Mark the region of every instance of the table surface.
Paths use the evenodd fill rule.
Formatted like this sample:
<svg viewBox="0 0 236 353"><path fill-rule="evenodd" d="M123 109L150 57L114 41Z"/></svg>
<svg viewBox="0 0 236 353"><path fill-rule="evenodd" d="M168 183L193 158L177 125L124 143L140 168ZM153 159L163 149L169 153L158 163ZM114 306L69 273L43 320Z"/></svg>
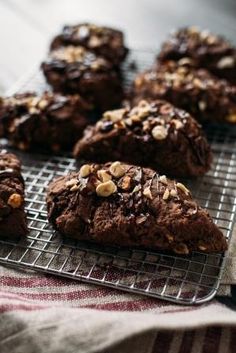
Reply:
<svg viewBox="0 0 236 353"><path fill-rule="evenodd" d="M39 63L46 54L50 38L58 31L63 24L89 21L119 27L126 32L128 46L138 48L157 48L170 30L177 27L192 24L201 26L223 34L236 43L234 36L236 32L235 16L236 12L236 0L230 0L146 0L131 0L127 1L121 0L101 0L97 1L91 0L39 0L0 0L0 41L1 45L0 66L0 94L2 94L34 65Z"/></svg>

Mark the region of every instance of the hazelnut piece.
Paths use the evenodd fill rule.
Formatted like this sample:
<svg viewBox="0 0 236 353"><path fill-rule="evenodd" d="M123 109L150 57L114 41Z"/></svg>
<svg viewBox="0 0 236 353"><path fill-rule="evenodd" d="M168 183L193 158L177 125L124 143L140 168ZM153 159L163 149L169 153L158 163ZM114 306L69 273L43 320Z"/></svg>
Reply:
<svg viewBox="0 0 236 353"><path fill-rule="evenodd" d="M99 170L97 173L98 177L102 182L106 182L112 179L111 175L109 174L108 174L106 170Z"/></svg>
<svg viewBox="0 0 236 353"><path fill-rule="evenodd" d="M20 194L14 193L13 193L9 198L7 203L13 208L19 208L21 205L23 201L23 200Z"/></svg>
<svg viewBox="0 0 236 353"><path fill-rule="evenodd" d="M162 140L166 138L168 134L167 129L165 127L158 125L159 126L155 126L152 130L152 136L153 136L155 140Z"/></svg>
<svg viewBox="0 0 236 353"><path fill-rule="evenodd" d="M80 168L79 175L81 178L86 178L91 172L91 166L87 164L84 165Z"/></svg>
<svg viewBox="0 0 236 353"><path fill-rule="evenodd" d="M116 178L118 178L124 175L125 173L125 169L122 164L118 161L113 163L112 163L109 169L111 174Z"/></svg>
<svg viewBox="0 0 236 353"><path fill-rule="evenodd" d="M99 184L96 188L96 192L98 196L105 197L107 197L111 195L117 191L117 188L115 184L112 180L109 180L109 181Z"/></svg>

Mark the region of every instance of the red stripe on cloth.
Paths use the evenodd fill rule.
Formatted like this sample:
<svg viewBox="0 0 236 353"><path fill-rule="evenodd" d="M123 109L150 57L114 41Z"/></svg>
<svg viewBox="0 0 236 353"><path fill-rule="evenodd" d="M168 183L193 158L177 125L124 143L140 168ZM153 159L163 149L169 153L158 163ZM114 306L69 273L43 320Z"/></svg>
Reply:
<svg viewBox="0 0 236 353"><path fill-rule="evenodd" d="M174 332L172 331L159 331L157 334L154 344L152 353L168 353L170 346L172 340L174 336Z"/></svg>
<svg viewBox="0 0 236 353"><path fill-rule="evenodd" d="M206 332L203 344L202 353L217 353L218 351L220 341L222 330L220 327L209 327Z"/></svg>
<svg viewBox="0 0 236 353"><path fill-rule="evenodd" d="M185 331L183 335L182 342L180 348L179 353L189 353L190 351L190 347L192 347L194 336L194 331L192 330L188 331Z"/></svg>
<svg viewBox="0 0 236 353"><path fill-rule="evenodd" d="M123 301L110 303L98 304L94 304L84 305L80 307L83 308L88 308L100 310L108 310L113 311L111 310L120 311L141 311L151 309L158 307L159 307L158 303L154 300L149 298L143 298L145 299L140 299L132 301L127 302Z"/></svg>
<svg viewBox="0 0 236 353"><path fill-rule="evenodd" d="M36 305L22 304L4 304L0 306L0 313L2 313L19 310L28 311L39 310L46 309L49 307L45 306Z"/></svg>
<svg viewBox="0 0 236 353"><path fill-rule="evenodd" d="M39 277L35 277L27 278L2 276L0 279L0 284L4 286L26 287L30 287L34 286L34 287L55 286L61 286L78 285L78 281L70 279L57 277L55 276Z"/></svg>

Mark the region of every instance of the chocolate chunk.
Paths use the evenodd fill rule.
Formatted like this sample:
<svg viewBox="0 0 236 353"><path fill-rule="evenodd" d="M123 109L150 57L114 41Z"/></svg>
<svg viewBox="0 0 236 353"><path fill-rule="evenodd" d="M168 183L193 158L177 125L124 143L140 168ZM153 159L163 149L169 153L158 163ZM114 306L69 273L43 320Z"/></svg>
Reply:
<svg viewBox="0 0 236 353"><path fill-rule="evenodd" d="M156 68L145 72L138 75L134 81L132 91L134 103L144 98L150 98L155 99L160 98L165 99L175 105L191 113L193 117L202 122L221 122L236 123L236 87L229 84L227 81L219 79L204 69L196 69L179 62L169 61L162 64L158 64Z"/></svg>
<svg viewBox="0 0 236 353"><path fill-rule="evenodd" d="M25 236L28 232L26 219L26 215L24 209L24 182L21 173L21 164L19 160L15 155L4 150L1 150L0 155L0 237L15 239L21 236Z"/></svg>
<svg viewBox="0 0 236 353"><path fill-rule="evenodd" d="M80 171L57 178L48 186L47 203L49 220L63 236L78 239L92 241L103 244L108 244L124 246L137 246L172 251L176 253L186 255L193 251L216 252L221 252L227 249L226 240L221 232L213 222L207 211L203 209L192 199L190 191L181 183L162 177L152 170L116 162L116 166L110 162L102 165L90 164L89 173L82 177ZM99 178L102 171L110 175L110 180L105 182ZM111 171L118 166L122 172L120 176L113 176ZM129 178L131 182L128 188L122 186L124 178Z"/></svg>
<svg viewBox="0 0 236 353"><path fill-rule="evenodd" d="M91 109L90 105L84 101L79 95L69 96L64 96L46 92L41 95L37 95L34 93L19 94L8 98L3 98L0 102L0 135L10 140L15 147L24 150L33 150L49 152L49 151L58 152L62 150L70 150L78 138L89 121L88 116Z"/></svg>
<svg viewBox="0 0 236 353"><path fill-rule="evenodd" d="M186 27L188 28L183 28L173 33L162 46L161 52L157 59L163 62L167 60L181 61L183 63L195 66L201 68L205 68L215 75L230 81L231 83L236 84L236 49L225 38L211 33L207 30L201 30L196 27Z"/></svg>
<svg viewBox="0 0 236 353"><path fill-rule="evenodd" d="M195 176L202 175L208 171L210 167L212 159L211 151L200 125L187 113L164 101L159 100L151 102L142 101L135 107L111 111L104 113L103 117L95 126L91 126L86 129L82 138L77 143L74 150L74 154L76 158L99 162L104 162L110 160L121 160L130 163L150 167L163 173L178 176Z"/></svg>
<svg viewBox="0 0 236 353"><path fill-rule="evenodd" d="M79 94L87 101L93 105L95 110L102 111L115 107L119 105L123 96L121 75L113 66L109 61L102 57L97 56L92 52L82 47L69 45L71 46L61 47L51 52L48 59L42 63L41 67L48 82L52 87L54 91L67 93Z"/></svg>
<svg viewBox="0 0 236 353"><path fill-rule="evenodd" d="M62 32L54 38L51 44L51 50L53 50L63 46L73 45L76 46L81 46L95 53L96 55L104 57L114 65L119 66L125 58L129 50L124 46L124 37L122 32L118 30L112 28L99 26L93 24L85 23L71 26L64 26Z"/></svg>

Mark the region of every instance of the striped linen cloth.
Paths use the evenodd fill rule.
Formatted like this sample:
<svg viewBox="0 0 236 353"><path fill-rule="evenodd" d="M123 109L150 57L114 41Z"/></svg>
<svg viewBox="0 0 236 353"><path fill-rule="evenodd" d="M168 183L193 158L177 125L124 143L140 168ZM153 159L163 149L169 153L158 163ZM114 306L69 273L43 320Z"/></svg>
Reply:
<svg viewBox="0 0 236 353"><path fill-rule="evenodd" d="M236 352L236 305L229 296L231 285L235 283L236 269L234 258L235 250L235 240L230 245L229 255L222 283L217 297L210 302L199 306L182 306L164 301L127 293L107 288L83 283L50 275L41 274L31 271L15 270L0 265L0 353L48 353L86 352L159 353L199 353L203 352L212 353L218 353Z"/></svg>

